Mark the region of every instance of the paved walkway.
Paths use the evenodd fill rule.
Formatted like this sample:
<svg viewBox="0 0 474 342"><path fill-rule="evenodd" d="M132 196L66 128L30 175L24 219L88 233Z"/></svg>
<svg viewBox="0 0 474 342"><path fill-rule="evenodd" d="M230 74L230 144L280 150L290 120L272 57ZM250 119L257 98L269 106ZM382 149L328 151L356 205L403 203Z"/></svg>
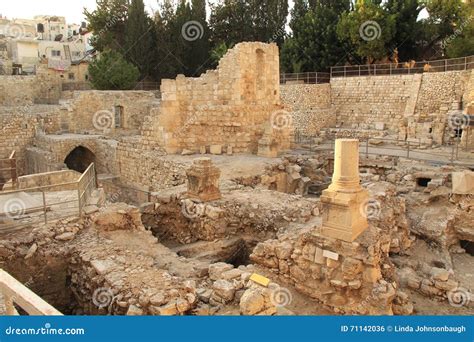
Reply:
<svg viewBox="0 0 474 342"><path fill-rule="evenodd" d="M406 148L395 145L384 144L383 146L375 146L369 145L368 152L363 141L360 145L360 154L365 155L367 151L369 155L392 156L417 160L424 161L435 164L451 164L452 147L442 147L434 149L428 149L424 150L416 149L410 149L409 153ZM458 153L458 158L454 160L453 164L470 168L474 168L474 153L466 152L459 148ZM334 142L325 142L319 145L315 145L311 146L311 151L315 151L334 150ZM303 151L308 148L300 147ZM306 147L310 145L304 144Z"/></svg>

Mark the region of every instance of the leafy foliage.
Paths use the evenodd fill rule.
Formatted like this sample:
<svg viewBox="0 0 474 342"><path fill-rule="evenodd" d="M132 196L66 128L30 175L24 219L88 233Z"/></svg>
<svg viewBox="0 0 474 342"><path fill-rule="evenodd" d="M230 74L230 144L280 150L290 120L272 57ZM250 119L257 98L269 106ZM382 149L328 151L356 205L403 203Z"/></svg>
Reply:
<svg viewBox="0 0 474 342"><path fill-rule="evenodd" d="M413 59L436 59L445 56L456 57L474 54L473 35L474 31L473 6L472 1L450 0L295 0L289 17L289 0L216 0L209 4L211 12L207 13L206 0L161 0L159 8L155 13L147 13L143 0L97 0L97 9L91 12L85 10L89 30L94 32L93 47L107 57L111 50L121 53L124 59L138 68L141 79L152 79L158 81L164 78L174 78L178 74L189 76L198 76L209 68L214 68L229 48L240 42L247 41L275 42L280 48L282 72L324 71L335 65L386 62L396 58L401 62Z"/></svg>
<svg viewBox="0 0 474 342"><path fill-rule="evenodd" d="M122 55L117 52L111 50L107 50L100 54L99 58L89 65L89 73L91 77L91 82L95 89L102 90L126 90L133 89L137 81L140 74L138 68L124 59Z"/></svg>

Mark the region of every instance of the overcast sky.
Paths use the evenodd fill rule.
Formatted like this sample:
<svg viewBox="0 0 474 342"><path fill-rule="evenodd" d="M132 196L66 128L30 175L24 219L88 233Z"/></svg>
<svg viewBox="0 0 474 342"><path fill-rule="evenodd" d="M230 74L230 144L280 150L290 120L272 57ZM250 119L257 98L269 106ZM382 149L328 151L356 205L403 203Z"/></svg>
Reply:
<svg viewBox="0 0 474 342"><path fill-rule="evenodd" d="M67 17L66 18L67 23L79 23L84 20L83 9L85 7L89 10L95 9L96 5L96 0L1 0L0 13L10 19L17 18L26 19L30 19L37 15L54 15ZM146 6L148 11L152 13L151 9L158 9L157 0L144 0Z"/></svg>
<svg viewBox="0 0 474 342"><path fill-rule="evenodd" d="M89 10L93 10L96 6L96 0L1 0L0 13L10 19L17 18L26 19L30 19L37 15L54 15L67 17L66 18L67 23L74 23L79 24L85 20L83 13L83 8L85 7ZM158 0L144 0L145 5L148 12L151 13L158 9ZM420 17L426 17L427 15L426 10L420 14ZM294 1L289 1L291 8Z"/></svg>

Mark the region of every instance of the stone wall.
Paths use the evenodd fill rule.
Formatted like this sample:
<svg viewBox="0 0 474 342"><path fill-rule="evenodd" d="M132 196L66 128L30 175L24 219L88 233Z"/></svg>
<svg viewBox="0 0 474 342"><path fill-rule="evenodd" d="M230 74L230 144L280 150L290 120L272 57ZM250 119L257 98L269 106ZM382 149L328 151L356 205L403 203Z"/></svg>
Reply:
<svg viewBox="0 0 474 342"><path fill-rule="evenodd" d="M75 91L72 98L63 104L63 119L67 124L67 130L72 133L78 133L87 132L111 135L124 133L131 130L138 131L143 123L145 116L149 115L152 107L159 107L159 101L152 92L144 91L102 91L93 90L89 91ZM116 113L119 109L121 112L121 123L115 122L117 117Z"/></svg>
<svg viewBox="0 0 474 342"><path fill-rule="evenodd" d="M19 175L26 174L26 148L33 144L37 130L48 132L54 132L59 130L60 124L59 112L57 106L30 105L19 107L3 107L0 111L0 158L7 158L14 149L17 155L17 164Z"/></svg>
<svg viewBox="0 0 474 342"><path fill-rule="evenodd" d="M200 146L218 145L231 146L234 152L244 152L257 153L258 143L265 133L271 135L273 142L281 149L289 149L290 139L289 127L276 127L272 121L283 108L280 104L279 79L279 60L278 49L275 44L255 43L239 43L221 59L217 69L207 72L199 78L187 78L181 75L174 80L163 80L161 85L162 105L155 132L160 134L161 142L168 152L175 153L184 150L199 151Z"/></svg>
<svg viewBox="0 0 474 342"><path fill-rule="evenodd" d="M53 171L65 168L65 159L76 147L83 146L92 152L95 156L96 173L101 173L118 174L118 166L116 160L116 155L115 151L117 142L114 140L98 139L98 136L60 135L45 135L41 134L36 136L35 141L35 147L28 148L28 156L30 156L28 163L28 172L33 173Z"/></svg>
<svg viewBox="0 0 474 342"><path fill-rule="evenodd" d="M331 95L332 109L337 118L338 125L346 127L361 128L374 128L376 123L384 123L389 130L397 132L400 120L406 115L414 114L413 113L421 77L420 75L396 75L392 76L371 76L340 78L335 78L331 79Z"/></svg>
<svg viewBox="0 0 474 342"><path fill-rule="evenodd" d="M337 127L365 130L372 136L376 135L375 130L385 130L389 133L398 134L399 139L421 141L424 145L445 144L453 130L448 124L450 114L455 110L466 108L472 102L474 87L472 71L452 71L409 75L366 76L341 78L332 78L330 84L307 84L281 85L282 103L286 106L291 114L295 127L304 134L318 134L322 128Z"/></svg>
<svg viewBox="0 0 474 342"><path fill-rule="evenodd" d="M38 70L37 74L33 76L0 76L0 105L7 106L27 105L35 103L52 104L57 104L61 94L60 81L46 72L47 71Z"/></svg>
<svg viewBox="0 0 474 342"><path fill-rule="evenodd" d="M389 257L389 253L403 253L410 245L408 227L406 223L404 201L395 196L395 187L386 183L379 183L376 188L370 189L371 201L378 201L377 216L372 208L369 217L369 226L354 242L350 242L323 236L319 224L279 235L278 239L268 240L257 245L250 257L253 262L268 269L284 278L299 291L320 301L335 312L345 314L410 314L412 309L402 293L397 292L397 279L395 275L395 268Z"/></svg>
<svg viewBox="0 0 474 342"><path fill-rule="evenodd" d="M307 134L317 134L323 128L336 126L336 117L331 110L331 88L330 84L286 84L280 86L280 93L282 102L291 114L295 128L297 131Z"/></svg>

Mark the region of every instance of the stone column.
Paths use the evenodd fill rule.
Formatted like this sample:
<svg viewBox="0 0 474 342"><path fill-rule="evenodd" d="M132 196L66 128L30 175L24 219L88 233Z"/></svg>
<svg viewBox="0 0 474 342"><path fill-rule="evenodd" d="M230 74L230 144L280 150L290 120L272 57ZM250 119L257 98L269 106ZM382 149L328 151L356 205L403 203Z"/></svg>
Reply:
<svg viewBox="0 0 474 342"><path fill-rule="evenodd" d="M323 207L323 213L321 234L330 237L352 242L368 227L367 218L363 216L365 206L368 199L368 192L360 186L359 169L359 141L356 139L337 139L335 143L334 166L334 171L331 185L321 194L321 200Z"/></svg>
<svg viewBox="0 0 474 342"><path fill-rule="evenodd" d="M328 188L333 191L348 192L357 192L361 190L359 174L359 141L356 139L338 139L335 141L334 164L334 170L331 184Z"/></svg>
<svg viewBox="0 0 474 342"><path fill-rule="evenodd" d="M188 179L188 189L187 194L189 198L198 199L205 202L220 199L221 197L219 186L220 170L212 164L211 158L203 157L193 160L192 166L185 171Z"/></svg>

